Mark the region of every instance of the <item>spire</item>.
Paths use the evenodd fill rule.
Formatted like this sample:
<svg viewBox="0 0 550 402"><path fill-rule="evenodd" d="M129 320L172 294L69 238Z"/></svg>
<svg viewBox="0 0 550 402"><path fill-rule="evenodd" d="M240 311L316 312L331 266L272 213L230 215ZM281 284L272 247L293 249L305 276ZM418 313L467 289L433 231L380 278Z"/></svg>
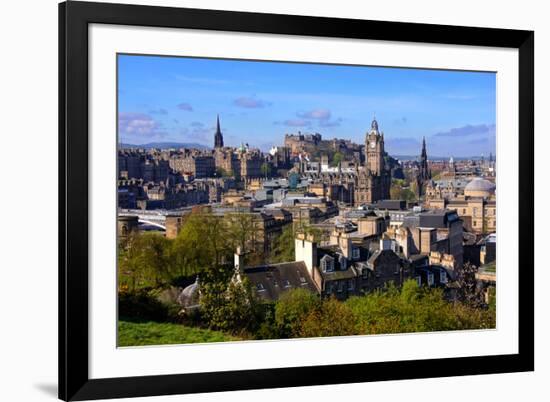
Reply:
<svg viewBox="0 0 550 402"><path fill-rule="evenodd" d="M216 130L214 139L215 145L214 143L215 148L223 148L224 144L223 139L223 135L222 135L220 127L219 114L217 116Z"/></svg>

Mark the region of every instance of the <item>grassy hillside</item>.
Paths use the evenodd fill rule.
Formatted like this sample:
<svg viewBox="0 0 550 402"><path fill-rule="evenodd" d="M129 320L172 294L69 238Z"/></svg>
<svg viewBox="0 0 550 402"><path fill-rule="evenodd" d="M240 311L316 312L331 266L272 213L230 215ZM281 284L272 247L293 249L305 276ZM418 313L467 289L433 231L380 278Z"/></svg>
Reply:
<svg viewBox="0 0 550 402"><path fill-rule="evenodd" d="M222 332L205 329L187 327L182 324L150 322L141 322L119 321L118 326L118 343L119 347L130 346L159 345L168 344L202 343L209 342L219 342L239 340L238 338L228 335Z"/></svg>

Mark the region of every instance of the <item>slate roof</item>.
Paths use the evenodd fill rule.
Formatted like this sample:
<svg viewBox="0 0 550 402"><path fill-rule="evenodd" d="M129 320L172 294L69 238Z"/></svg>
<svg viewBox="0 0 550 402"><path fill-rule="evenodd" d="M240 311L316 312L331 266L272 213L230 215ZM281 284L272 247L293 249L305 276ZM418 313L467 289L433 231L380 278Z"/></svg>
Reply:
<svg viewBox="0 0 550 402"><path fill-rule="evenodd" d="M307 267L303 261L297 262L288 262L277 264L272 264L247 268L244 269L244 273L251 283L256 292L256 295L261 299L267 301L274 301L278 300L281 294L289 289L303 288L307 289L315 293L319 293L319 290L308 274Z"/></svg>

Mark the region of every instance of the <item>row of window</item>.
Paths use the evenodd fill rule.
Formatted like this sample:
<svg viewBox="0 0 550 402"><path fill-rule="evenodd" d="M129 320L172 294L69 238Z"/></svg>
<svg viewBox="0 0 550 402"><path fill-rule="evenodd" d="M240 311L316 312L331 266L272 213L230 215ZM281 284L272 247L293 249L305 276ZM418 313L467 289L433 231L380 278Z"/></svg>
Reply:
<svg viewBox="0 0 550 402"><path fill-rule="evenodd" d="M427 281L428 286L433 286L435 283L435 278L433 273L428 271L427 276ZM445 284L447 283L447 275L445 271L440 271L440 283ZM421 276L417 276L416 278L418 286L421 286Z"/></svg>
<svg viewBox="0 0 550 402"><path fill-rule="evenodd" d="M342 293L347 283L347 290L350 291L354 291L355 287L355 280L351 279L347 281L344 280L336 282L327 282L325 286L325 290L326 294L331 294L334 290L338 293Z"/></svg>

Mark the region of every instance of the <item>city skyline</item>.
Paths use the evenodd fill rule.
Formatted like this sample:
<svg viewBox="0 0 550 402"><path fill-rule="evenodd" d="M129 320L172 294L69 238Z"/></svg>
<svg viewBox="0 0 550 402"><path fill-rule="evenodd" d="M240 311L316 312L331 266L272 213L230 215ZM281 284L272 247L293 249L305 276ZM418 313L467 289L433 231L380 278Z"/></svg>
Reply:
<svg viewBox="0 0 550 402"><path fill-rule="evenodd" d="M394 155L418 154L424 136L431 155L460 157L495 154L496 78L494 73L351 66L170 57L119 55L118 63L119 91L119 142L139 145L152 142L189 142L212 147L216 122L216 115L220 114L221 126L227 146L236 146L247 143L264 151L283 142L285 133L318 132L325 138L343 138L362 144L374 114L384 134L388 152Z"/></svg>

